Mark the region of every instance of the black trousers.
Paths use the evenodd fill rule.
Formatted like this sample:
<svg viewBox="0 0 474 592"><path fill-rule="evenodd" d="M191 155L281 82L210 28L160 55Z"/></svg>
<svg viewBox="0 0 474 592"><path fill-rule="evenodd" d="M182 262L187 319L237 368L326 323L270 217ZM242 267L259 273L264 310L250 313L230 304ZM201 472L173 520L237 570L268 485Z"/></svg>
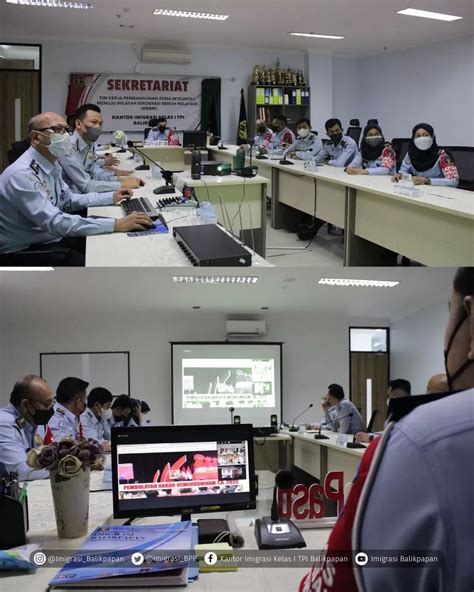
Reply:
<svg viewBox="0 0 474 592"><path fill-rule="evenodd" d="M85 248L86 242L84 237L70 237L61 239L59 242L48 244L35 244L19 252L0 255L0 266L27 267L83 267L85 264Z"/></svg>

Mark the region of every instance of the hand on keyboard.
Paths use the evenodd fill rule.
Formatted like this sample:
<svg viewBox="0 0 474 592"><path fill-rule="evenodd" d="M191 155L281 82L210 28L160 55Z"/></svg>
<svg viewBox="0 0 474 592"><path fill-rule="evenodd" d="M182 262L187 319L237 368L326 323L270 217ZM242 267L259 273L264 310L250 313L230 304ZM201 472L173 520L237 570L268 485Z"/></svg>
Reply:
<svg viewBox="0 0 474 592"><path fill-rule="evenodd" d="M129 200L133 195L133 191L130 189L118 189L113 195L113 199L114 203L117 203L123 200Z"/></svg>
<svg viewBox="0 0 474 592"><path fill-rule="evenodd" d="M141 212L135 212L115 221L114 232L126 232L144 230L150 228L153 224L152 220L145 214Z"/></svg>
<svg viewBox="0 0 474 592"><path fill-rule="evenodd" d="M132 176L127 176L129 177L121 177L120 179L121 187L125 189L135 189L144 184L141 180L136 177Z"/></svg>

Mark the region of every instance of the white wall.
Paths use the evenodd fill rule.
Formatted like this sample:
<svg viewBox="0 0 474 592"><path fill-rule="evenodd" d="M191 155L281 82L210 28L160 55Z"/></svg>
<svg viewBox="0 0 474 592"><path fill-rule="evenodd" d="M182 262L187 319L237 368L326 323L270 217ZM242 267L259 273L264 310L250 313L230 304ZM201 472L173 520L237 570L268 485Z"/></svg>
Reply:
<svg viewBox="0 0 474 592"><path fill-rule="evenodd" d="M444 372L443 339L448 313L447 303L443 302L431 306L418 313L409 316L398 322L391 323L391 378L404 378L410 380L412 387L412 393L419 394L425 393L425 389L428 379L434 374Z"/></svg>
<svg viewBox="0 0 474 592"><path fill-rule="evenodd" d="M335 59L333 76L334 82L334 113L347 125L350 118L360 118L363 127L369 118L378 118L387 139L395 137L410 137L412 126L421 121L434 125L439 145L474 145L474 35L420 48L358 60L346 59Z"/></svg>
<svg viewBox="0 0 474 592"><path fill-rule="evenodd" d="M335 99L333 81L333 60L332 56L324 54L319 54L308 51L306 58L306 69L311 89L311 117L312 129L319 131L319 136L324 137L323 131L325 123L328 119L333 117Z"/></svg>
<svg viewBox="0 0 474 592"><path fill-rule="evenodd" d="M153 420L158 423L170 421L171 402L170 353L169 341L225 340L225 316L193 314L172 317L161 313L151 317L135 317L130 320L117 317L78 319L74 322L43 319L41 323L30 323L0 326L0 353L3 342L5 354L0 367L0 406L6 403L15 380L26 374L39 372L39 353L49 351L88 351L129 350L131 355L131 394L144 399L151 405ZM283 358L284 419L290 420L312 400L315 404L314 416L308 415L306 419L316 421L320 416L320 399L326 392L327 385L333 382L341 383L347 392L349 375L348 358L348 326L352 324L387 325L387 320L346 319L338 317L295 315L264 316L269 326L269 333L262 341L284 341Z"/></svg>
<svg viewBox="0 0 474 592"><path fill-rule="evenodd" d="M304 52L261 50L238 48L192 47L192 63L188 65L140 64L131 44L121 43L101 43L89 42L85 43L58 41L43 41L43 84L42 99L43 109L64 114L70 72L111 73L124 73L213 76L222 77L222 130L224 140L230 140L235 144L240 102L240 88L246 89L250 81L250 76L254 65L274 66L278 56L283 67L305 69ZM236 78L232 83L231 78Z"/></svg>

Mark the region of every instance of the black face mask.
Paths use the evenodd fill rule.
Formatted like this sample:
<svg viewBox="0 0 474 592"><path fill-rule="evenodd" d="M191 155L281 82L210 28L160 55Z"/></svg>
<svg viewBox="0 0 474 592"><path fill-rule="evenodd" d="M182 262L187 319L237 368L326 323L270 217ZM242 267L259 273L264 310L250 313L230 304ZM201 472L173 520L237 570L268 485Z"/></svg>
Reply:
<svg viewBox="0 0 474 592"><path fill-rule="evenodd" d="M32 416L34 421L36 425L47 425L50 420L54 414L54 408L46 410L42 409L38 409L33 405L31 406L35 409L35 413Z"/></svg>
<svg viewBox="0 0 474 592"><path fill-rule="evenodd" d="M330 139L334 145L338 145L341 142L343 135L342 133L338 133L329 136Z"/></svg>
<svg viewBox="0 0 474 592"><path fill-rule="evenodd" d="M257 132L261 134L265 133L266 129L266 127L264 126L258 126L257 128Z"/></svg>
<svg viewBox="0 0 474 592"><path fill-rule="evenodd" d="M159 127L159 131L162 132L164 132L166 129L166 125L160 125Z"/></svg>
<svg viewBox="0 0 474 592"><path fill-rule="evenodd" d="M455 328L448 342L446 351L444 353L445 365L445 369L447 377L448 386L450 390L455 390L453 385L455 381L470 365L474 363L474 360L466 360L462 366L456 371L451 375L449 371L447 366L448 356L452 346L454 340L456 336L464 322L468 319L467 311L463 307L463 311L461 316L455 327Z"/></svg>

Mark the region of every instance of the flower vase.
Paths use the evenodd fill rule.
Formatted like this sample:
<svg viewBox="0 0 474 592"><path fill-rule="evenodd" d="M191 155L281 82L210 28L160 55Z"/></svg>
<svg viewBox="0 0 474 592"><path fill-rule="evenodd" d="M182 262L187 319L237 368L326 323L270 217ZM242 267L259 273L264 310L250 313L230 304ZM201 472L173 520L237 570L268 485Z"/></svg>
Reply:
<svg viewBox="0 0 474 592"><path fill-rule="evenodd" d="M57 529L59 538L77 538L86 535L88 530L89 504L90 478L90 468L86 468L80 470L77 474L69 477L59 474L57 470L50 470L50 480L54 505Z"/></svg>

